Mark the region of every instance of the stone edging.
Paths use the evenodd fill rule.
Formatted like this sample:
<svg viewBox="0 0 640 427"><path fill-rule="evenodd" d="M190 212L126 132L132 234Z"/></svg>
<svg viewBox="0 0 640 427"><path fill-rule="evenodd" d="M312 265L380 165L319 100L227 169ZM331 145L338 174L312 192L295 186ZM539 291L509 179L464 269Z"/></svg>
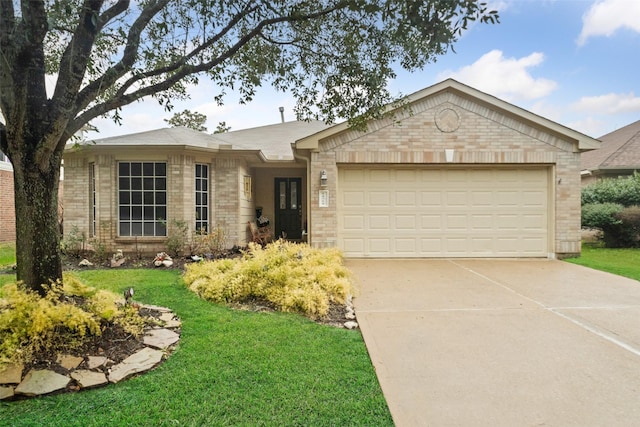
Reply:
<svg viewBox="0 0 640 427"><path fill-rule="evenodd" d="M160 312L159 320L162 326L145 329L144 334L141 340L145 347L128 357L118 364L114 364L105 356L92 356L80 357L68 355L62 355L58 357L58 364L69 372L65 376L51 370L30 370L25 376L23 364L8 364L0 374L0 400L8 400L27 397L35 397L60 391L65 389L76 390L102 386L112 383L117 383L133 375L148 371L156 366L172 352L180 338L181 322L169 308L140 304L140 308Z"/></svg>

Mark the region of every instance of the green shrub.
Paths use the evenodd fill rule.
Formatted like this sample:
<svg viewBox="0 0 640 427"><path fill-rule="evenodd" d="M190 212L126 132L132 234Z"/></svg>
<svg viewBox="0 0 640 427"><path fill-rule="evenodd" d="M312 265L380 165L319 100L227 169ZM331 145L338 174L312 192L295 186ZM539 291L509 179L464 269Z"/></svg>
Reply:
<svg viewBox="0 0 640 427"><path fill-rule="evenodd" d="M584 187L582 190L582 204L609 203L619 204L626 207L634 205L640 205L640 174L636 172L631 176L621 177L614 179L604 179Z"/></svg>
<svg viewBox="0 0 640 427"><path fill-rule="evenodd" d="M109 322L118 324L130 333L138 335L143 331L144 319L130 307L122 307L118 302L118 298L115 294L105 291L98 291L85 285L75 276L64 273L63 284L57 283L51 284L45 297L40 297L37 293L27 290L15 283L5 285L1 288L0 311L0 364L10 361L28 361L41 350L66 352L78 347L92 337L100 335L104 323Z"/></svg>
<svg viewBox="0 0 640 427"><path fill-rule="evenodd" d="M344 304L348 296L354 293L352 277L348 269L344 266L341 254L337 249L313 249L307 245L288 242L279 240L263 248L259 245L251 244L241 258L212 261L189 265L183 277L189 289L205 299L218 303L241 302L254 298L267 299L281 311L296 312L314 318L326 316L330 307L331 303Z"/></svg>
<svg viewBox="0 0 640 427"><path fill-rule="evenodd" d="M173 219L170 223L168 229L168 236L166 242L168 254L175 257L182 255L189 241L188 230L188 225L186 221Z"/></svg>
<svg viewBox="0 0 640 427"><path fill-rule="evenodd" d="M590 203L582 206L581 219L582 227L589 228L595 228L603 230L619 225L622 222L614 216L623 210L623 205L612 203Z"/></svg>
<svg viewBox="0 0 640 427"><path fill-rule="evenodd" d="M603 233L602 238L606 247L612 248L633 247L638 247L640 243L638 236L640 236L640 206L623 207L622 205L610 203L597 203L593 204L587 204L582 207L582 227L601 229Z"/></svg>
<svg viewBox="0 0 640 427"><path fill-rule="evenodd" d="M74 225L69 233L65 236L63 238L61 242L61 251L65 254L76 257L83 255L85 251L86 239L84 232L80 232L79 228Z"/></svg>

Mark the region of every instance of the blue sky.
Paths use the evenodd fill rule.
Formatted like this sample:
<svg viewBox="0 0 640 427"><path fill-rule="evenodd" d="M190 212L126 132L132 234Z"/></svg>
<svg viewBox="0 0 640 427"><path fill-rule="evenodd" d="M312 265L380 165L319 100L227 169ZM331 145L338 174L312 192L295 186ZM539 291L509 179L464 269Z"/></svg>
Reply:
<svg viewBox="0 0 640 427"><path fill-rule="evenodd" d="M390 85L393 94L410 94L449 77L566 126L594 137L601 136L640 119L640 0L501 0L490 2L491 7L500 11L501 23L496 25L473 25L454 47L456 53L451 52L426 67L423 71L411 74L402 72ZM217 106L213 100L214 89L204 82L191 90L191 100L175 103L175 112L190 109L207 115L209 131L213 131L219 121L224 121L235 130L280 122L279 106L285 107L285 120L294 120L293 108L294 102L291 96L264 88L250 105L239 105L231 95L224 106ZM91 139L167 127L164 121L172 116L173 112L166 112L152 99L123 108L122 127L103 119L92 122L101 130L99 134L88 134Z"/></svg>

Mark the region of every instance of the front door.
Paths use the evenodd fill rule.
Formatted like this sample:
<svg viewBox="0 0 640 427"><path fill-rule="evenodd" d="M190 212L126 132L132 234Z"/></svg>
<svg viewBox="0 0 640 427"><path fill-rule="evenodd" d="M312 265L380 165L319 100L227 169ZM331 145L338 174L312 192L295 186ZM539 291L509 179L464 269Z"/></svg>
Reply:
<svg viewBox="0 0 640 427"><path fill-rule="evenodd" d="M295 240L302 238L302 215L301 196L302 182L301 178L275 178L275 237Z"/></svg>

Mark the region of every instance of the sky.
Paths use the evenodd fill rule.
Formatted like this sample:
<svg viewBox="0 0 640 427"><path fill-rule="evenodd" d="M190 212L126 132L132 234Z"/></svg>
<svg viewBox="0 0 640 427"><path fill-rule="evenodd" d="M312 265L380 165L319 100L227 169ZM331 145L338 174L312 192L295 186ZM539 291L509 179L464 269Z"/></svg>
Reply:
<svg viewBox="0 0 640 427"><path fill-rule="evenodd" d="M399 71L396 79L389 82L390 93L407 95L435 84L447 78L453 78L463 83L572 129L597 138L640 119L640 0L489 0L490 8L500 11L500 23L495 25L473 24L454 46L455 51L442 56L419 72L410 73ZM218 92L202 78L201 83L190 91L191 99L174 103L174 111L166 112L153 98L123 108L121 126L106 119L95 120L92 124L98 127L99 133L89 133L87 137L93 139L157 129L169 126L164 120L185 109L207 115L206 125L211 133L222 120L234 130L279 123L281 119L278 107L284 107L285 121L295 120L293 109L295 102L290 94L276 92L268 88L261 88L251 104L241 105L230 95L223 106L217 106L212 97Z"/></svg>

